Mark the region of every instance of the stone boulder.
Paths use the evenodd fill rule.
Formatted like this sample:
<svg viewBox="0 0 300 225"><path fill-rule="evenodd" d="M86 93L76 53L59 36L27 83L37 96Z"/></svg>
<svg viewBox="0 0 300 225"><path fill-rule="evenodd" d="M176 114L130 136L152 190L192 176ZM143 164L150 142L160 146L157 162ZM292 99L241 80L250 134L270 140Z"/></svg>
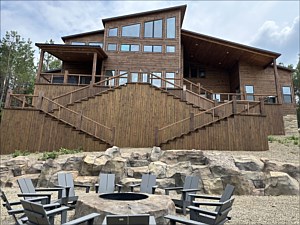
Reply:
<svg viewBox="0 0 300 225"><path fill-rule="evenodd" d="M149 173L149 168L148 166L144 166L142 167L131 167L127 168L127 176L130 177L137 178L141 178L143 174Z"/></svg>
<svg viewBox="0 0 300 225"><path fill-rule="evenodd" d="M184 162L179 162L175 164L171 164L165 163L168 164L166 170L166 177L170 178L175 176L177 174L181 174L190 175L192 172L191 162L187 161L182 161Z"/></svg>
<svg viewBox="0 0 300 225"><path fill-rule="evenodd" d="M287 173L279 172L273 172L271 171L269 176L267 180L267 184L265 190L265 195L276 195L274 196L283 195L299 195L299 183L294 178L290 177Z"/></svg>
<svg viewBox="0 0 300 225"><path fill-rule="evenodd" d="M264 167L264 163L260 160L253 156L237 156L239 157L234 157L235 164L240 170L251 171L262 171Z"/></svg>
<svg viewBox="0 0 300 225"><path fill-rule="evenodd" d="M160 158L160 161L165 163L169 165L170 164L175 164L179 162L189 162L192 164L198 165L202 165L206 164L206 158L201 150L196 150L192 149L194 150L170 150L164 151Z"/></svg>
<svg viewBox="0 0 300 225"><path fill-rule="evenodd" d="M154 162L158 161L163 153L160 148L161 147L153 147L151 151L150 159L153 163Z"/></svg>
<svg viewBox="0 0 300 225"><path fill-rule="evenodd" d="M81 175L86 176L95 176L99 175L100 171L102 171L102 169L107 163L111 158L110 156L102 153L103 154L98 155L94 155L94 152L93 154L89 154L84 157L83 160L82 166L80 172Z"/></svg>
<svg viewBox="0 0 300 225"><path fill-rule="evenodd" d="M119 148L115 146L111 147L113 148L108 148L105 152L105 154L111 157L112 158L117 157L121 157L121 153Z"/></svg>
<svg viewBox="0 0 300 225"><path fill-rule="evenodd" d="M149 165L149 172L152 174L156 175L158 179L159 178L166 178L167 164L159 161L154 161L156 162L151 162Z"/></svg>

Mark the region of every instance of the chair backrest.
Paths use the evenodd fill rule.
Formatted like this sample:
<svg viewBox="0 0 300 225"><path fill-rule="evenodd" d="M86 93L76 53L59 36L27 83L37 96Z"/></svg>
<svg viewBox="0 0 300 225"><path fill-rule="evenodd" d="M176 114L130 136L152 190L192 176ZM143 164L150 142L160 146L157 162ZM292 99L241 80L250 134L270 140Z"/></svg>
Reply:
<svg viewBox="0 0 300 225"><path fill-rule="evenodd" d="M106 224L109 225L127 225L128 223L128 215L107 215L106 218Z"/></svg>
<svg viewBox="0 0 300 225"><path fill-rule="evenodd" d="M156 185L156 176L154 175L148 174L144 174L143 173L142 178L140 189L140 192L145 193L153 194L152 193L152 187Z"/></svg>
<svg viewBox="0 0 300 225"><path fill-rule="evenodd" d="M184 184L183 189L198 189L199 183L199 177L197 176L187 176L186 175ZM191 199L189 195L187 193L185 201L186 199L186 201L190 201ZM196 192L196 191L194 192L189 192L189 194L195 194Z"/></svg>
<svg viewBox="0 0 300 225"><path fill-rule="evenodd" d="M8 211L13 209L10 204L4 192L0 189L0 192L1 198L3 202L3 206L5 206L7 210ZM22 222L20 222L17 218L15 214L10 214L12 215L15 222L15 224L22 224Z"/></svg>
<svg viewBox="0 0 300 225"><path fill-rule="evenodd" d="M33 185L32 180L29 178L21 178L17 180L19 186L22 193L36 193L35 188ZM30 198L32 199L33 197L24 197L24 199L30 199Z"/></svg>
<svg viewBox="0 0 300 225"><path fill-rule="evenodd" d="M235 187L233 185L227 184L224 190L223 194L222 194L220 199L219 202L224 202L230 199L232 196L234 192ZM215 210L216 212L219 211L219 207L220 209L219 205Z"/></svg>
<svg viewBox="0 0 300 225"><path fill-rule="evenodd" d="M115 189L115 174L108 174L100 173L99 176L99 186L98 193L113 193Z"/></svg>
<svg viewBox="0 0 300 225"><path fill-rule="evenodd" d="M128 225L149 225L149 221L150 215L148 214L137 214L135 215L128 215Z"/></svg>
<svg viewBox="0 0 300 225"><path fill-rule="evenodd" d="M21 203L23 207L25 213L28 219L28 224L43 225L50 225L50 222L43 207L43 205L36 203L24 200L21 200Z"/></svg>
<svg viewBox="0 0 300 225"><path fill-rule="evenodd" d="M234 198L233 197L229 199L223 202L223 203L219 208L219 210L217 216L216 216L214 224L221 224L225 223L228 219L228 214L231 209L232 209L232 205L234 201Z"/></svg>
<svg viewBox="0 0 300 225"><path fill-rule="evenodd" d="M71 197L75 196L75 192L74 187L73 177L71 173L58 173L58 185L64 187L68 186L70 187L69 192L69 197ZM62 195L62 197L66 197L66 192L67 191L63 190Z"/></svg>

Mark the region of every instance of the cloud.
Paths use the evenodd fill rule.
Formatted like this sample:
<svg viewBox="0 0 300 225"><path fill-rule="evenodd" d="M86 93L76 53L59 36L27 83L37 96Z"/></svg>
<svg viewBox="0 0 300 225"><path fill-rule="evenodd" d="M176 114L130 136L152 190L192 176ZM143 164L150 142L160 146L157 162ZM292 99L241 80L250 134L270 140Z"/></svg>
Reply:
<svg viewBox="0 0 300 225"><path fill-rule="evenodd" d="M286 64L286 62L293 63L294 67L297 63L299 52L300 54L299 43L299 15L291 23L284 26L279 26L279 24L271 20L267 21L261 26L251 42L251 45L255 46L260 47L281 53L282 55L278 60L278 62L282 62Z"/></svg>

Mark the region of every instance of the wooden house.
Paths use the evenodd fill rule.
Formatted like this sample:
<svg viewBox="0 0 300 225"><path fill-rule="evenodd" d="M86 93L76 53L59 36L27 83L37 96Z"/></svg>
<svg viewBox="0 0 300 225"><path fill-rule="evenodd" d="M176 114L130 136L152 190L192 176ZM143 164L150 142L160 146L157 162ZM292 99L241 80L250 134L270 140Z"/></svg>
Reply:
<svg viewBox="0 0 300 225"><path fill-rule="evenodd" d="M275 61L281 54L224 40L182 29L186 5L110 18L102 20L105 29L62 37L64 44L36 44L41 50L39 67L37 72L34 95L19 95L10 91L7 96L1 124L1 154L13 152L15 149L33 151L51 151L61 147L70 148L82 148L86 151L102 151L113 145L121 147L146 147L159 146L163 149L243 150L268 150L268 135L286 134L284 118L288 116L296 118L295 102L290 69L278 66ZM45 53L49 53L62 61L62 68L50 71L41 71Z"/></svg>

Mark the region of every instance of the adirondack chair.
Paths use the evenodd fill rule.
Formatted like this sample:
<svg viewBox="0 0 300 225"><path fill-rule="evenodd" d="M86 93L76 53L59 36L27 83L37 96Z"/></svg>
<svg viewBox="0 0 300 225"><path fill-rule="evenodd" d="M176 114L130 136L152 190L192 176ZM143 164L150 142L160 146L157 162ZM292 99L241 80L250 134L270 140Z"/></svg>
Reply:
<svg viewBox="0 0 300 225"><path fill-rule="evenodd" d="M91 186L87 185L74 184L73 177L71 173L58 173L58 185L55 186L62 188L63 188L62 195L62 200L64 204L66 204L71 207L74 207L78 199L78 196L75 195L75 192L74 187L81 187L86 189L86 193L89 193L90 187Z"/></svg>
<svg viewBox="0 0 300 225"><path fill-rule="evenodd" d="M199 177L195 176L186 176L185 179L183 187L173 187L165 188L165 194L168 195L171 190L180 190L182 194L181 195L181 199L172 199L176 207L178 207L183 210L182 211L183 214L186 215L186 207L190 205L191 205L191 197L187 194L191 193L195 193L200 190L198 189L199 181Z"/></svg>
<svg viewBox="0 0 300 225"><path fill-rule="evenodd" d="M55 215L59 215L63 212L65 212L70 208L66 206L62 206L53 210L47 211L45 211L45 210L41 204L35 203L29 201L23 200L21 200L21 203L24 209L24 211L28 219L29 224L42 225L54 225L54 219ZM94 221L95 218L101 214L96 213L92 213L90 214L85 216L68 222L65 221L66 217L62 220L60 224L67 225L75 225L87 222L88 225L92 225Z"/></svg>
<svg viewBox="0 0 300 225"><path fill-rule="evenodd" d="M233 197L228 200L223 202L213 203L211 204L217 204L219 207L218 211L210 211L204 210L194 206L187 206L190 210L190 219L187 219L183 217L173 216L175 215L169 215L165 216L165 218L170 220L170 225L176 225L177 222L182 224L195 225L222 225L228 221L228 214L232 208L232 205L234 201Z"/></svg>
<svg viewBox="0 0 300 225"><path fill-rule="evenodd" d="M12 206L21 206L21 202L19 201L9 202L4 192L0 189L0 193L3 204L2 204L7 210L8 214L12 216L14 220L16 225L22 225L29 219L25 216L23 208L15 208L14 210ZM60 204L59 203L55 203L53 204L47 204L42 206L46 209L52 209L60 206ZM30 199L30 201L35 202L39 202L43 199L47 199L47 197L41 197L39 198L34 198ZM19 215L17 214L23 214L21 215L17 216Z"/></svg>
<svg viewBox="0 0 300 225"><path fill-rule="evenodd" d="M115 184L115 174L108 174L100 173L99 176L99 180L98 184L95 184L95 192L98 193L113 193L116 186L118 189L119 194L120 192L122 187L123 186L119 184Z"/></svg>
<svg viewBox="0 0 300 225"><path fill-rule="evenodd" d="M59 200L62 195L63 188L35 188L33 184L31 179L27 178L21 178L17 180L19 186L22 193L17 195L20 197L24 197L24 199L28 200L34 198L43 197L40 199L42 204L50 204L51 200L51 197L52 193L37 193L37 191L45 191L49 192L58 191L58 198ZM46 196L47 198L44 197Z"/></svg>
<svg viewBox="0 0 300 225"><path fill-rule="evenodd" d="M154 216L150 216L149 214L135 214L131 215L107 215L104 220L102 224L103 225L156 225L155 219Z"/></svg>
<svg viewBox="0 0 300 225"><path fill-rule="evenodd" d="M140 192L145 193L154 194L157 187L156 182L156 177L155 175L147 174L143 174L142 176L142 180L140 184L133 184L129 185L132 193L134 191L134 187L140 186Z"/></svg>
<svg viewBox="0 0 300 225"><path fill-rule="evenodd" d="M222 195L220 196L201 195L195 194L189 194L191 198L192 205L199 207L201 207L201 205L206 205L206 202L204 202L194 201L195 198L199 198L213 200L219 200L219 202L223 202L229 200L232 196L234 192L235 187L233 185L227 184ZM215 209L216 213L219 209L219 207L217 204ZM229 221L231 218L232 217L228 217ZM210 205L211 207L211 204Z"/></svg>

